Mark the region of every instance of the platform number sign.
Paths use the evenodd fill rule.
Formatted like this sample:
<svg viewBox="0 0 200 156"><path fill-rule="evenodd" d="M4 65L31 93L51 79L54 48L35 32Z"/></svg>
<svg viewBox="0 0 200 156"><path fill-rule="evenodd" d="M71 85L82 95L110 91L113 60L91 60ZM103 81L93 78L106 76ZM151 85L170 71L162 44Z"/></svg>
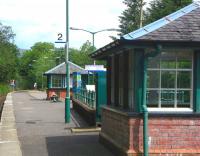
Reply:
<svg viewBox="0 0 200 156"><path fill-rule="evenodd" d="M56 39L60 41L63 40L63 36L62 33L58 33L58 39Z"/></svg>

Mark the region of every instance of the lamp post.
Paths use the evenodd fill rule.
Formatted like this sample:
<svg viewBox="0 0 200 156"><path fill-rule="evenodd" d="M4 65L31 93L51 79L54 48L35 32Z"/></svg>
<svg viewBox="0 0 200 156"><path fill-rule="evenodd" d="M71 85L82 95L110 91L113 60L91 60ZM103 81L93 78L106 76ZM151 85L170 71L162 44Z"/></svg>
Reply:
<svg viewBox="0 0 200 156"><path fill-rule="evenodd" d="M111 28L109 29L105 29L97 31L93 31L95 32L84 29L80 28L70 27L71 30L78 30L87 32L91 34L92 34L92 38L93 48L94 46L94 38L95 34L100 33L98 32L109 31L118 31L118 29Z"/></svg>
<svg viewBox="0 0 200 156"><path fill-rule="evenodd" d="M84 31L91 34L92 36L92 43L93 47L95 47L94 43L95 41L95 37L94 39L95 34L106 31L120 31L117 29L112 28L108 29L104 29L97 31L91 31L84 29L80 28L70 27L71 30L75 30ZM95 59L94 61L94 66L95 64Z"/></svg>

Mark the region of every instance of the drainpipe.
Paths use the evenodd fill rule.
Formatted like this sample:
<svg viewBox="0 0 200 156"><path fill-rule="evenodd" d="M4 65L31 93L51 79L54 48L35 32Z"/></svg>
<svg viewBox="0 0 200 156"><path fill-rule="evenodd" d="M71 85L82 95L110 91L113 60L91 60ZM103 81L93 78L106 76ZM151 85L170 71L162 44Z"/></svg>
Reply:
<svg viewBox="0 0 200 156"><path fill-rule="evenodd" d="M150 57L154 57L160 53L161 51L161 47L162 49L161 45L157 45L156 49L154 49L156 50L150 53L145 55L144 58L144 69L143 73L144 74L143 89L143 103L142 107L143 111L143 150L144 156L148 156L148 128L148 112L146 102L146 94L147 78L147 70L148 58Z"/></svg>

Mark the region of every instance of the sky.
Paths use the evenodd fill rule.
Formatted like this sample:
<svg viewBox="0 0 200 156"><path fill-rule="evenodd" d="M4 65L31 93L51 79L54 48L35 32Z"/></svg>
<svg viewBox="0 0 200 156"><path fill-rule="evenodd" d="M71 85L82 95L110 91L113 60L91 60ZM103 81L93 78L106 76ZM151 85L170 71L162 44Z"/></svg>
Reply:
<svg viewBox="0 0 200 156"><path fill-rule="evenodd" d="M11 26L13 30L16 35L15 39L15 43L19 48L24 49L28 49L32 46L37 42L50 42L54 43L57 41L59 32L63 34L63 41L65 41L66 23L66 0L0 0L0 22L4 25ZM119 18L118 18L126 7L123 3L123 0L69 0L69 27L73 27L88 30L93 32L105 29L113 28L118 30L119 22ZM92 43L92 34L83 31L71 30L69 32L69 46L75 48L80 48L80 46L88 40ZM103 31L95 35L95 46L99 48L111 42L113 40L108 36L113 36L117 37L118 32L114 31ZM65 46L62 44L55 44L56 47L60 47ZM147 3L151 0L145 0Z"/></svg>

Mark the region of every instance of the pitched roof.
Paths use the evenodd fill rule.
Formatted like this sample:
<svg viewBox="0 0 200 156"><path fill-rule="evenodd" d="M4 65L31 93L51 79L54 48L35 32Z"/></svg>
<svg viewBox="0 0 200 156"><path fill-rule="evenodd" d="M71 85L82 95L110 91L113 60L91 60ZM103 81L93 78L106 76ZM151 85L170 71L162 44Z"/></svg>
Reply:
<svg viewBox="0 0 200 156"><path fill-rule="evenodd" d="M200 41L200 3L196 2L189 5L169 15L143 27L137 30L127 34L123 36L124 39L129 40L177 40L196 41Z"/></svg>
<svg viewBox="0 0 200 156"><path fill-rule="evenodd" d="M100 56L102 53L107 51L114 47L119 46L119 45L128 42L126 43L134 42L159 41L167 41L188 42L200 42L200 2L195 2L191 4L169 15L143 27L135 31L129 33L121 37L120 39L113 42L99 49L90 55L91 57L96 58L96 56Z"/></svg>
<svg viewBox="0 0 200 156"><path fill-rule="evenodd" d="M66 74L66 65L64 61L63 63L62 63L51 69L45 72L45 75L54 74L64 74L62 75ZM83 68L69 61L69 65L70 73L71 74L74 72L79 72L83 74L87 73L87 71Z"/></svg>

